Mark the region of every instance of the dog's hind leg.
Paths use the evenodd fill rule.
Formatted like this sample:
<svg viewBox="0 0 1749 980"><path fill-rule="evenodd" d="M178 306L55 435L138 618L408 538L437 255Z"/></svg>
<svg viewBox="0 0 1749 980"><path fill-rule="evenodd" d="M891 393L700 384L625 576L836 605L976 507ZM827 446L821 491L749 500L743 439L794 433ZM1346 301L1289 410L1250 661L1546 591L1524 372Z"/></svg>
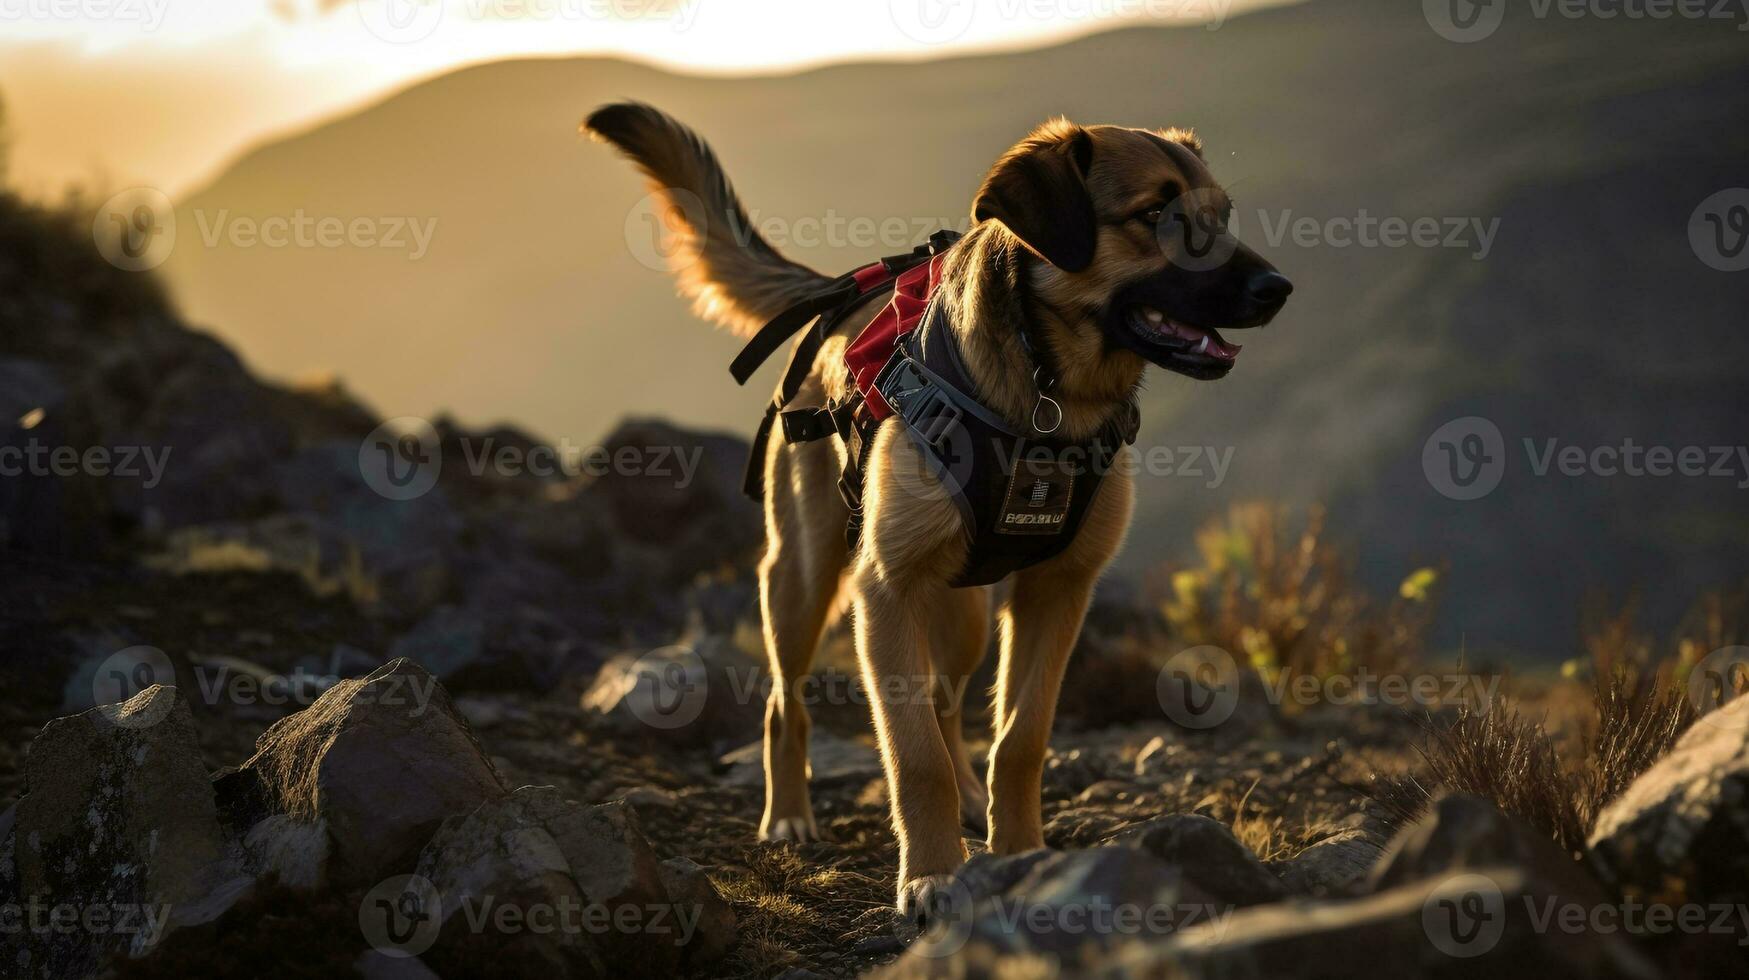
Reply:
<svg viewBox="0 0 1749 980"><path fill-rule="evenodd" d="M962 825L981 834L986 830L987 794L982 777L973 766L963 740L964 699L971 676L987 652L990 632L990 590L986 588L965 588L948 590L929 628L930 656L936 670L935 711L942 736L954 764Z"/></svg>
<svg viewBox="0 0 1749 980"><path fill-rule="evenodd" d="M767 702L764 733L765 805L759 828L760 840L819 840L808 787L808 743L811 724L806 706L799 696L800 683L807 676L842 577L847 548L844 538L846 513L835 487L836 463L828 445L773 446L767 477L767 552L760 566L760 591L767 656L773 684Z"/></svg>

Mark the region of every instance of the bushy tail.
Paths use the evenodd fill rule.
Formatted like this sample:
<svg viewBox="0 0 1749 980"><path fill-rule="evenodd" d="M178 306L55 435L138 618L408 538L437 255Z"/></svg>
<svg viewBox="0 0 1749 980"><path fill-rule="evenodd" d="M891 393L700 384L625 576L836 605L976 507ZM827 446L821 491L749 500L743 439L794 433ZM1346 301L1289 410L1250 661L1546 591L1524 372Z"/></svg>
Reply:
<svg viewBox="0 0 1749 980"><path fill-rule="evenodd" d="M635 163L646 176L678 238L671 260L682 294L691 298L695 312L744 336L829 282L829 278L782 257L754 230L714 152L698 134L663 112L642 103L627 102L605 105L588 116L582 128L596 138L612 144Z"/></svg>

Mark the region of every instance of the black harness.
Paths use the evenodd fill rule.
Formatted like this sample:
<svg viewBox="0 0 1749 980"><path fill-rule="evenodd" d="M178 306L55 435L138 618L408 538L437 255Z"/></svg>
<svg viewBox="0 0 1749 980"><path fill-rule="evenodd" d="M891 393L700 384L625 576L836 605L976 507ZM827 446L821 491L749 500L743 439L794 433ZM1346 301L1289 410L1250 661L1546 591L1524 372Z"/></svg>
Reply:
<svg viewBox="0 0 1749 980"><path fill-rule="evenodd" d="M1035 346L1022 328L1023 344L1034 359L1040 395L1031 433L1019 432L978 400L944 307L932 295L915 327L897 332L889 355L869 385L921 452L934 481L905 489L924 497L945 494L954 502L969 540L966 562L950 584L956 587L986 585L1061 553L1073 540L1105 476L1122 450L1136 439L1140 415L1132 399L1090 440L1069 443L1049 437L1061 420L1060 408L1047 396L1054 374L1039 362ZM853 552L858 545L863 517L862 496L867 457L886 413L874 410L864 390L856 387L844 401L818 408L788 409L822 344L867 298L892 289L898 275L944 252L959 236L942 231L913 253L881 260L885 279L866 289L873 265L846 276L767 323L736 359L730 371L741 384L786 339L813 321L816 326L797 342L781 386L755 436L743 487L755 501L763 498L763 462L774 421L781 419L785 441L794 444L838 434L848 447L839 489L850 512L846 535Z"/></svg>

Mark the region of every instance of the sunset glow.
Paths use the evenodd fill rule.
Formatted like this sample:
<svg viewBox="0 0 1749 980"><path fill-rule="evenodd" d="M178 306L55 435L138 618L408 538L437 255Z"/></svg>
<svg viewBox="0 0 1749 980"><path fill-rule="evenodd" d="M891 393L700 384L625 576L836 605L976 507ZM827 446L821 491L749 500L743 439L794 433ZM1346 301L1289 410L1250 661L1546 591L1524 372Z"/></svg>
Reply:
<svg viewBox="0 0 1749 980"><path fill-rule="evenodd" d="M883 0L867 3L774 0L730 4L721 0L0 0L0 86L17 132L15 180L28 190L49 194L70 181L111 183L146 180L177 191L196 183L253 141L304 125L400 86L463 65L513 57L614 55L694 73L748 73L801 69L844 60L930 58L948 54L1030 46L1113 26L1141 23L1219 26L1238 12L1287 0ZM164 106L176 106L184 122L165 118Z"/></svg>

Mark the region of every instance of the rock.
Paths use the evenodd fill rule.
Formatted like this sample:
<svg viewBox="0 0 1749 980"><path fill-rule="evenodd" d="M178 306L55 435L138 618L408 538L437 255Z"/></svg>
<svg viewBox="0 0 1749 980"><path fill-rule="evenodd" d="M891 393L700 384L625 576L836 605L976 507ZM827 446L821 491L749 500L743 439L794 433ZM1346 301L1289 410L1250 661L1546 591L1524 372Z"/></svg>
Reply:
<svg viewBox="0 0 1749 980"><path fill-rule="evenodd" d="M457 697L456 702L457 708L476 731L495 728L508 724L528 723L534 716L515 699L504 697Z"/></svg>
<svg viewBox="0 0 1749 980"><path fill-rule="evenodd" d="M1242 910L1225 919L1198 924L1159 945L1129 944L1100 966L1099 976L1170 975L1206 980L1218 978L1307 978L1357 975L1432 978L1487 977L1493 980L1541 980L1548 977L1650 978L1660 975L1621 932L1551 927L1538 922L1545 909L1568 902L1547 884L1515 868L1489 868L1423 880L1358 900L1290 901Z"/></svg>
<svg viewBox="0 0 1749 980"><path fill-rule="evenodd" d="M153 686L120 705L108 705L48 723L33 742L26 766L26 791L14 811L16 894L29 903L111 916L112 926L25 934L17 961L20 976L63 978L89 975L111 954L139 955L153 948L170 926L171 909L196 908L236 877L186 700L176 688Z"/></svg>
<svg viewBox="0 0 1749 980"><path fill-rule="evenodd" d="M439 980L438 975L431 971L418 957L402 957L392 956L373 948L360 955L353 965L354 971L364 980Z"/></svg>
<svg viewBox="0 0 1749 980"><path fill-rule="evenodd" d="M1363 889L1365 880L1382 854L1385 847L1376 836L1361 828L1342 831L1308 846L1289 859L1273 862L1270 866L1290 892L1298 895L1319 897L1344 895Z"/></svg>
<svg viewBox="0 0 1749 980"><path fill-rule="evenodd" d="M1625 893L1648 902L1734 904L1749 902L1749 697L1740 697L1699 718L1664 758L1655 763L1597 816L1588 845L1602 872Z"/></svg>
<svg viewBox="0 0 1749 980"><path fill-rule="evenodd" d="M659 736L666 741L693 747L708 747L720 743L735 745L760 735L766 694L760 670L726 638L710 638L694 644L679 644L654 649L640 655L620 654L603 664L581 699L581 707L600 714L622 732Z"/></svg>
<svg viewBox="0 0 1749 980"><path fill-rule="evenodd" d="M647 566L659 584L681 585L703 572L740 561L757 551L763 540L763 526L758 506L745 498L740 489L748 444L735 437L693 432L651 419L627 419L603 442L602 471L577 498L580 506L607 514L619 538L616 549L634 565Z"/></svg>
<svg viewBox="0 0 1749 980"><path fill-rule="evenodd" d="M672 809L680 804L679 797L671 791L651 786L641 786L628 789L613 796L641 812L657 809Z"/></svg>
<svg viewBox="0 0 1749 980"><path fill-rule="evenodd" d="M455 685L456 678L472 672L479 673L484 669L485 652L484 639L486 627L482 618L458 607L445 605L434 610L410 630L395 640L390 649L390 659L406 658L418 663L444 683L459 690L463 685Z"/></svg>
<svg viewBox="0 0 1749 980"><path fill-rule="evenodd" d="M878 752L872 746L816 729L809 736L809 766L812 780L863 779L880 775L882 770ZM728 786L761 787L764 781L762 742L752 742L721 757L718 762L730 768L722 779Z"/></svg>
<svg viewBox="0 0 1749 980"><path fill-rule="evenodd" d="M1128 944L1158 944L1169 934L1212 916L1223 916L1231 909L1146 852L1126 847L1104 847L1068 853L1041 851L1005 858L973 859L946 891L944 910L898 961L876 975L882 978L1081 975L1081 967L1110 957L1116 948ZM1004 885L997 894L979 894L990 885Z"/></svg>
<svg viewBox="0 0 1749 980"><path fill-rule="evenodd" d="M416 875L430 882L441 899L441 936L426 958L441 975L468 975L471 965L485 963L514 972L536 966L557 977L672 976L680 963L683 936L658 863L629 808L617 803L588 807L566 800L552 787L524 787L509 796L486 803L470 813L446 820L420 857ZM541 928L545 915L554 926Z"/></svg>
<svg viewBox="0 0 1749 980"><path fill-rule="evenodd" d="M400 658L364 678L340 681L307 709L277 722L257 740L256 753L232 779L246 787L252 779L266 812L283 814L302 824L324 823L332 843L331 875L337 883L368 883L410 868L423 845L446 817L467 812L504 795L507 787L434 677L417 665Z"/></svg>
<svg viewBox="0 0 1749 980"><path fill-rule="evenodd" d="M368 486L359 464L360 445L358 440L333 440L306 449L276 467L277 495L288 512L317 515L343 542L371 586L366 600L386 611L408 616L429 609L443 596L451 581L454 556L463 522L451 506L442 485L410 499L391 500Z"/></svg>
<svg viewBox="0 0 1749 980"><path fill-rule="evenodd" d="M1559 888L1565 897L1594 906L1607 900L1602 889L1577 862L1551 840L1520 820L1505 814L1483 799L1456 793L1439 798L1422 818L1397 834L1371 872L1369 889L1377 892L1426 878L1490 867L1512 867L1525 869Z"/></svg>
<svg viewBox="0 0 1749 980"><path fill-rule="evenodd" d="M38 360L0 358L0 453L19 461L11 475L0 481L0 546L53 554L88 554L105 543L110 506L100 479L78 469L58 471L54 454L62 447L77 447L91 443L90 425L50 366Z"/></svg>
<svg viewBox="0 0 1749 980"><path fill-rule="evenodd" d="M1244 907L1278 900L1286 896L1288 890L1224 824L1201 814L1176 814L1155 818L1129 828L1110 838L1107 843L1135 848L1151 854L1175 868L1203 891L1237 907Z"/></svg>
<svg viewBox="0 0 1749 980"><path fill-rule="evenodd" d="M976 901L1006 893L1030 874L1040 864L1060 854L1046 847L1015 855L999 856L986 852L975 854L956 871L955 878L966 894Z"/></svg>
<svg viewBox="0 0 1749 980"><path fill-rule="evenodd" d="M303 891L316 891L324 887L332 854L332 843L325 820L306 824L283 814L271 814L250 828L244 838L244 847L251 872L260 875L272 875L283 887Z"/></svg>
<svg viewBox="0 0 1749 980"><path fill-rule="evenodd" d="M686 936L683 954L686 970L699 970L720 961L735 945L738 939L736 916L732 908L722 897L701 866L682 856L662 862L660 869L661 881L675 909L675 917L683 924L692 923L690 935Z"/></svg>

